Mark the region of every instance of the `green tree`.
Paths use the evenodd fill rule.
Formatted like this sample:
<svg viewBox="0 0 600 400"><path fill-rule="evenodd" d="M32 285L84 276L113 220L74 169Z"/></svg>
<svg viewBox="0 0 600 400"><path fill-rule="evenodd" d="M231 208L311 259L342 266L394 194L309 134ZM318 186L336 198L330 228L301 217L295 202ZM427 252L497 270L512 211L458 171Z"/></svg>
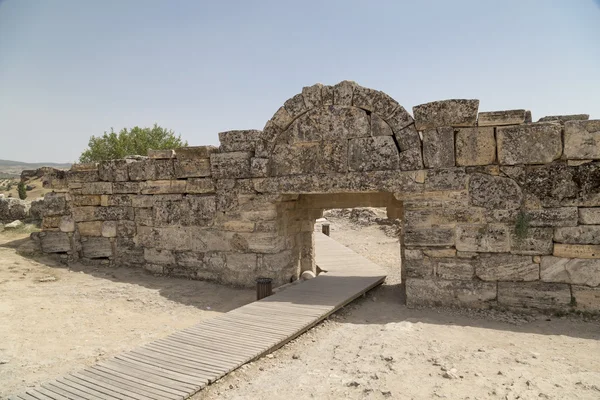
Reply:
<svg viewBox="0 0 600 400"><path fill-rule="evenodd" d="M187 146L187 141L182 141L180 135L176 135L172 130L168 130L155 124L152 128L141 128L137 126L128 130L126 127L117 133L111 128L110 133L104 132L103 136L92 136L89 141L88 147L81 155L79 161L83 163L88 162L95 162L105 160L120 159L130 155L146 155L149 149L159 150L164 149L173 149Z"/></svg>
<svg viewBox="0 0 600 400"><path fill-rule="evenodd" d="M27 193L25 183L22 181L20 181L18 185L18 195L21 200L25 200L27 197Z"/></svg>

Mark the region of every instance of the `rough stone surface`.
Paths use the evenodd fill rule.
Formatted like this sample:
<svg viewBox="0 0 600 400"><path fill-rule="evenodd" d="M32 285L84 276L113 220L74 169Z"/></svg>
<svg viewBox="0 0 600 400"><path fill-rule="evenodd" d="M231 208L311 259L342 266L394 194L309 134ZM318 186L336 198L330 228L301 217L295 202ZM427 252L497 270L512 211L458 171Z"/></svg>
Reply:
<svg viewBox="0 0 600 400"><path fill-rule="evenodd" d="M498 282L498 304L516 308L534 308L552 310L563 310L568 308L571 303L571 294L569 285L557 283L533 282Z"/></svg>
<svg viewBox="0 0 600 400"><path fill-rule="evenodd" d="M488 282L449 280L441 280L419 279L411 278L406 281L407 306L423 305L438 306L444 305L457 306L466 306L474 308L486 308L495 302L496 296L496 284Z"/></svg>
<svg viewBox="0 0 600 400"><path fill-rule="evenodd" d="M500 127L496 129L498 153L498 157L500 164L508 165L525 164L542 164L549 163L561 157L562 153L562 130L560 125L552 123L534 123L516 126Z"/></svg>
<svg viewBox="0 0 600 400"><path fill-rule="evenodd" d="M600 287L593 288L585 286L572 285L572 293L575 304L575 309L583 311L593 312L597 313L600 308Z"/></svg>
<svg viewBox="0 0 600 400"><path fill-rule="evenodd" d="M491 126L514 125L521 124L526 122L526 110L522 109L516 110L497 111L487 112L480 112L478 118L478 126Z"/></svg>
<svg viewBox="0 0 600 400"><path fill-rule="evenodd" d="M502 177L476 173L470 176L469 185L469 200L471 205L493 209L516 209L520 207L522 199L522 194L521 189L516 182L511 179Z"/></svg>
<svg viewBox="0 0 600 400"><path fill-rule="evenodd" d="M456 155L456 164L462 166L473 166L493 164L496 157L496 142L494 132L494 128L477 128L462 128L458 129L455 137Z"/></svg>
<svg viewBox="0 0 600 400"><path fill-rule="evenodd" d="M457 226L456 231L456 249L460 251L494 253L510 251L510 232L506 225L491 224L487 225L473 225Z"/></svg>
<svg viewBox="0 0 600 400"><path fill-rule="evenodd" d="M0 198L0 222L11 222L18 219L26 219L28 215L29 208L29 204L26 202L18 199L12 198Z"/></svg>
<svg viewBox="0 0 600 400"><path fill-rule="evenodd" d="M567 121L564 125L564 156L569 159L600 159L600 120L590 120L588 121Z"/></svg>
<svg viewBox="0 0 600 400"><path fill-rule="evenodd" d="M186 147L175 149L176 157L178 160L191 159L209 159L211 154L217 153L219 149L214 146L189 146L191 147ZM238 131L241 132L250 132L248 131ZM235 136L233 137L239 138L239 136Z"/></svg>
<svg viewBox="0 0 600 400"><path fill-rule="evenodd" d="M600 259L600 245L588 245L568 244L556 243L553 247L553 255L556 257L574 258L595 259Z"/></svg>
<svg viewBox="0 0 600 400"><path fill-rule="evenodd" d="M455 167L454 129L450 127L442 127L435 129L428 129L423 132L423 159L425 167L430 168L444 168Z"/></svg>
<svg viewBox="0 0 600 400"><path fill-rule="evenodd" d="M67 252L71 251L71 245L69 237L67 233L47 231L42 233L41 238L41 247L43 252L48 253L58 253Z"/></svg>
<svg viewBox="0 0 600 400"><path fill-rule="evenodd" d="M582 244L600 244L600 225L582 225L584 226L568 227L560 227L555 230L554 241L559 243Z"/></svg>
<svg viewBox="0 0 600 400"><path fill-rule="evenodd" d="M206 177L211 176L211 168L210 159L206 158L200 158L196 159L178 159L174 161L174 173L175 177L180 178L202 177Z"/></svg>
<svg viewBox="0 0 600 400"><path fill-rule="evenodd" d="M553 235L554 233L552 228L529 228L525 236L523 237L517 236L514 230L511 233L511 253L515 254L530 255L545 255L552 254L553 250Z"/></svg>
<svg viewBox="0 0 600 400"><path fill-rule="evenodd" d="M586 114L573 114L571 115L564 115L546 116L539 119L539 122L553 122L551 121L564 123L568 121L584 120L588 120L590 115Z"/></svg>
<svg viewBox="0 0 600 400"><path fill-rule="evenodd" d="M216 179L227 178L246 178L251 177L250 168L250 158L252 157L252 153L246 152L234 152L230 153L216 153L211 155L210 160L212 174Z"/></svg>
<svg viewBox="0 0 600 400"><path fill-rule="evenodd" d="M351 139L349 142L349 167L350 171L365 171L398 169L399 157L398 150L391 136L378 136L374 137Z"/></svg>
<svg viewBox="0 0 600 400"><path fill-rule="evenodd" d="M82 253L83 257L92 259L97 258L103 258L112 257L112 245L109 239L104 237L89 237L82 241Z"/></svg>
<svg viewBox="0 0 600 400"><path fill-rule="evenodd" d="M105 181L109 181L113 182L118 181L126 181L130 178L128 178L127 160L111 160L109 161L103 161L99 163L98 171L100 180Z"/></svg>
<svg viewBox="0 0 600 400"><path fill-rule="evenodd" d="M594 225L600 225L600 208L578 208L578 220L579 224Z"/></svg>
<svg viewBox="0 0 600 400"><path fill-rule="evenodd" d="M547 282L558 282L590 286L594 287L600 285L600 260L596 259L573 259L558 257L548 256L542 258L540 270L541 280Z"/></svg>
<svg viewBox="0 0 600 400"><path fill-rule="evenodd" d="M474 100L454 99L452 100L437 101L423 104L413 107L413 113L415 120L417 130L449 126L457 127L476 126L479 103L479 100Z"/></svg>
<svg viewBox="0 0 600 400"><path fill-rule="evenodd" d="M455 241L454 229L450 228L431 228L429 229L417 229L407 230L404 233L404 244L407 246L450 246L454 245Z"/></svg>
<svg viewBox="0 0 600 400"><path fill-rule="evenodd" d="M526 256L503 254L503 255L481 258L477 264L475 273L478 278L484 281L535 281L540 279L539 265L532 262L532 257Z"/></svg>

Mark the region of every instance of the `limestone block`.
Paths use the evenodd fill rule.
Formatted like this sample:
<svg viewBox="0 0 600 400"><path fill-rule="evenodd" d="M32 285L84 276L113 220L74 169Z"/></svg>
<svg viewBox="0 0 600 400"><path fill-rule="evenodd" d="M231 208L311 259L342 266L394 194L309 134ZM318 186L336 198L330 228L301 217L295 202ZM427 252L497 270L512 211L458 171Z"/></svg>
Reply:
<svg viewBox="0 0 600 400"><path fill-rule="evenodd" d="M357 86L355 82L345 80L333 86L333 90L334 96L333 101L335 105L352 106L352 101L354 89Z"/></svg>
<svg viewBox="0 0 600 400"><path fill-rule="evenodd" d="M139 266L145 264L144 255L144 250L140 247L135 244L132 238L126 237L117 237L115 241L115 248L114 259L117 265L122 266Z"/></svg>
<svg viewBox="0 0 600 400"><path fill-rule="evenodd" d="M374 115L376 115L384 119L390 118L394 112L400 105L386 93L372 89L362 87L357 85L354 89L352 101L353 105L362 109L370 111Z"/></svg>
<svg viewBox="0 0 600 400"><path fill-rule="evenodd" d="M422 258L420 259L408 259L404 260L402 268L404 273L406 277L413 278L418 278L431 277L434 272L433 268L433 264L429 258Z"/></svg>
<svg viewBox="0 0 600 400"><path fill-rule="evenodd" d="M184 198L182 206L182 210L184 214L182 224L187 225L203 225L214 218L216 210L216 196L196 195L189 195Z"/></svg>
<svg viewBox="0 0 600 400"><path fill-rule="evenodd" d="M250 158L252 157L252 153L248 152L232 152L230 153L215 153L211 154L210 162L211 166L212 176L217 179L228 178L246 178L251 177L250 168Z"/></svg>
<svg viewBox="0 0 600 400"><path fill-rule="evenodd" d="M419 249L404 249L403 256L405 261L406 260L419 260L423 259L424 255L423 250Z"/></svg>
<svg viewBox="0 0 600 400"><path fill-rule="evenodd" d="M457 252L456 253L456 249L450 248L443 248L441 249L423 249L422 251L425 256L433 258L448 258L455 257Z"/></svg>
<svg viewBox="0 0 600 400"><path fill-rule="evenodd" d="M469 200L471 205L481 207L492 209L516 209L520 207L522 199L522 191L518 184L513 179L502 177L476 173L471 175L469 182Z"/></svg>
<svg viewBox="0 0 600 400"><path fill-rule="evenodd" d="M593 288L585 286L572 285L572 294L575 301L575 309L582 311L594 312L596 313L600 311L600 288Z"/></svg>
<svg viewBox="0 0 600 400"><path fill-rule="evenodd" d="M118 222L116 221L104 221L102 224L101 232L101 236L109 238L112 237L116 237L117 235L117 226Z"/></svg>
<svg viewBox="0 0 600 400"><path fill-rule="evenodd" d="M323 106L322 91L323 85L319 83L316 84L308 87L303 87L302 92L302 96L307 109L311 109L317 107Z"/></svg>
<svg viewBox="0 0 600 400"><path fill-rule="evenodd" d="M533 282L498 282L498 303L507 306L519 308L528 308L547 309L551 310L568 308L571 302L571 294L569 285L557 283Z"/></svg>
<svg viewBox="0 0 600 400"><path fill-rule="evenodd" d="M205 253L199 252L174 252L175 257L175 261L176 265L187 268L192 269L200 269L206 267L205 258ZM221 267L225 264L223 259Z"/></svg>
<svg viewBox="0 0 600 400"><path fill-rule="evenodd" d="M487 112L480 112L478 118L478 126L492 126L513 125L522 124L526 122L526 110L522 109L516 110L497 111Z"/></svg>
<svg viewBox="0 0 600 400"><path fill-rule="evenodd" d="M262 261L259 266L263 270L276 272L283 269L286 269L293 265L297 264L297 259L294 254L291 250L286 250L281 252L273 254L264 254L262 257Z"/></svg>
<svg viewBox="0 0 600 400"><path fill-rule="evenodd" d="M399 147L402 152L409 150L417 149L421 150L421 139L419 134L416 129L414 124L412 124L394 133L396 139Z"/></svg>
<svg viewBox="0 0 600 400"><path fill-rule="evenodd" d="M347 141L337 140L339 141L326 141L320 142L300 143L293 145L277 145L273 154L271 161L271 174L278 176L303 174L307 174L315 172L320 173L345 172L348 168L348 152Z"/></svg>
<svg viewBox="0 0 600 400"><path fill-rule="evenodd" d="M98 258L105 258L113 256L112 245L109 238L102 237L89 237L81 240L82 249L82 253L83 257L91 259Z"/></svg>
<svg viewBox="0 0 600 400"><path fill-rule="evenodd" d="M511 253L515 254L530 255L543 255L552 254L553 248L553 228L529 228L525 237L518 237L512 229L511 234Z"/></svg>
<svg viewBox="0 0 600 400"><path fill-rule="evenodd" d="M564 123L568 121L587 120L589 119L589 114L573 114L571 115L563 115L547 116L540 118L538 122L550 122L552 121L557 122Z"/></svg>
<svg viewBox="0 0 600 400"><path fill-rule="evenodd" d="M408 171L423 170L423 160L422 156L421 147L417 148L406 150L399 153L398 168L403 171Z"/></svg>
<svg viewBox="0 0 600 400"><path fill-rule="evenodd" d="M509 126L496 128L497 137L498 155L500 164L508 165L523 164L542 164L549 163L561 157L562 153L562 130L560 125L552 123L534 123L515 126Z"/></svg>
<svg viewBox="0 0 600 400"><path fill-rule="evenodd" d="M219 228L226 231L239 232L253 232L255 227L255 222L251 221L232 220L230 221L223 221L218 224Z"/></svg>
<svg viewBox="0 0 600 400"><path fill-rule="evenodd" d="M348 171L348 141L342 140L328 140L320 143L319 148L319 157L320 161L316 168L316 172L321 173L343 173Z"/></svg>
<svg viewBox="0 0 600 400"><path fill-rule="evenodd" d="M568 244L554 243L553 255L556 257L572 258L595 259L600 259L600 245L588 245Z"/></svg>
<svg viewBox="0 0 600 400"><path fill-rule="evenodd" d="M442 279L453 280L470 280L474 277L475 271L474 261L466 259L441 259L435 261L435 272L436 276Z"/></svg>
<svg viewBox="0 0 600 400"><path fill-rule="evenodd" d="M133 181L156 180L156 175L155 160L149 159L144 159L131 162L127 164L128 172L129 179Z"/></svg>
<svg viewBox="0 0 600 400"><path fill-rule="evenodd" d="M154 213L153 209L143 208L134 208L135 212L134 219L135 223L144 226L154 226Z"/></svg>
<svg viewBox="0 0 600 400"><path fill-rule="evenodd" d="M392 136L393 132L391 128L387 122L376 114L371 114L370 118L371 120L371 136Z"/></svg>
<svg viewBox="0 0 600 400"><path fill-rule="evenodd" d="M406 228L411 230L414 229L428 228L433 226L440 227L454 227L457 223L470 224L481 224L485 222L485 216L481 209L477 209L465 207L463 208L443 207L437 208L413 209L404 210L404 223Z"/></svg>
<svg viewBox="0 0 600 400"><path fill-rule="evenodd" d="M539 264L532 262L532 257L528 256L505 254L498 254L480 258L477 263L476 270L476 276L480 279L484 281L535 281L540 279Z"/></svg>
<svg viewBox="0 0 600 400"><path fill-rule="evenodd" d="M197 194L214 193L216 189L214 182L211 178L191 178L187 180L185 192L192 194Z"/></svg>
<svg viewBox="0 0 600 400"><path fill-rule="evenodd" d="M142 187L141 194L171 194L185 193L187 181L183 180L158 180L156 181L146 181Z"/></svg>
<svg viewBox="0 0 600 400"><path fill-rule="evenodd" d="M103 221L89 221L87 222L77 222L77 228L81 236L102 236L102 227Z"/></svg>
<svg viewBox="0 0 600 400"><path fill-rule="evenodd" d="M168 250L159 250L152 248L144 248L144 259L148 262L153 264L164 265L176 265L176 260L175 256L173 252Z"/></svg>
<svg viewBox="0 0 600 400"><path fill-rule="evenodd" d="M600 225L600 208L578 208L578 220L579 224L594 225Z"/></svg>
<svg viewBox="0 0 600 400"><path fill-rule="evenodd" d="M71 246L70 239L67 233L61 232L51 231L46 232L41 232L40 234L42 251L45 253L58 253L67 252L71 251Z"/></svg>
<svg viewBox="0 0 600 400"><path fill-rule="evenodd" d="M59 229L62 232L74 232L75 230L75 222L73 217L71 216L61 216L63 217L58 217L60 218Z"/></svg>
<svg viewBox="0 0 600 400"><path fill-rule="evenodd" d="M412 116L399 104L398 107L394 110L390 116L384 118L388 124L391 128L395 135L399 135L400 132L411 125L415 122Z"/></svg>
<svg viewBox="0 0 600 400"><path fill-rule="evenodd" d="M118 181L126 181L130 178L128 177L127 160L109 160L100 162L98 167L99 179L103 181L115 182Z"/></svg>
<svg viewBox="0 0 600 400"><path fill-rule="evenodd" d="M113 182L113 194L135 194L140 193L142 186L143 182Z"/></svg>
<svg viewBox="0 0 600 400"><path fill-rule="evenodd" d="M101 195L101 201L100 205L104 207L111 206L132 206L132 197L127 194L118 194L116 195Z"/></svg>
<svg viewBox="0 0 600 400"><path fill-rule="evenodd" d="M577 226L578 212L577 207L561 207L559 208L547 208L536 210L529 210L526 212L529 218L529 222L530 226L543 227Z"/></svg>
<svg viewBox="0 0 600 400"><path fill-rule="evenodd" d="M406 283L407 307L422 306L464 306L472 308L486 308L496 300L496 283L488 282L471 281L430 279L423 279L409 278Z"/></svg>
<svg viewBox="0 0 600 400"><path fill-rule="evenodd" d="M333 99L334 95L333 86L329 85L325 85L322 87L321 96L322 94L323 105L332 105L334 104Z"/></svg>
<svg viewBox="0 0 600 400"><path fill-rule="evenodd" d="M98 171L98 163L94 162L89 162L91 163L76 163L71 166L71 171Z"/></svg>
<svg viewBox="0 0 600 400"><path fill-rule="evenodd" d="M281 143L286 144L302 143L325 140L338 140L359 137L366 137L370 136L371 130L369 118L365 111L355 107L333 106L316 108L311 110L294 121L286 131L281 134Z"/></svg>
<svg viewBox="0 0 600 400"><path fill-rule="evenodd" d="M116 235L119 237L131 237L135 236L136 232L136 225L135 221L125 220L119 220L118 222L117 220L116 231ZM106 221L107 224L111 221Z"/></svg>
<svg viewBox="0 0 600 400"><path fill-rule="evenodd" d="M590 286L596 286L600 285L600 260L596 259L585 259L577 258L573 259L547 256L542 258L540 270L541 280L547 282L558 282Z"/></svg>
<svg viewBox="0 0 600 400"><path fill-rule="evenodd" d="M259 158L253 157L251 160L251 173L252 177L267 177L270 171L269 164L270 160L267 158Z"/></svg>
<svg viewBox="0 0 600 400"><path fill-rule="evenodd" d="M232 240L232 245L237 251L252 252L270 254L277 253L286 250L286 238L280 235L271 233L252 232L254 233L235 233Z"/></svg>
<svg viewBox="0 0 600 400"><path fill-rule="evenodd" d="M255 152L257 141L260 140L262 131L256 130L233 130L235 131L220 132L219 134L220 148L221 152Z"/></svg>
<svg viewBox="0 0 600 400"><path fill-rule="evenodd" d="M66 178L68 183L87 182L95 182L99 180L99 174L97 169L95 170L83 170L85 171L73 170L67 171Z"/></svg>
<svg viewBox="0 0 600 400"><path fill-rule="evenodd" d="M42 220L42 224L41 226L42 230L57 230L57 228L59 228L61 221L62 218L68 218L68 216L49 216L47 217L43 217ZM4 226L1 222L0 224L0 228L1 230Z"/></svg>
<svg viewBox="0 0 600 400"><path fill-rule="evenodd" d="M455 137L456 155L456 164L462 166L474 166L494 164L496 156L496 142L494 132L494 128L472 127L474 128L462 128L458 129Z"/></svg>
<svg viewBox="0 0 600 400"><path fill-rule="evenodd" d="M600 120L590 120L588 121L567 121L564 125L564 154L567 159L600 159Z"/></svg>
<svg viewBox="0 0 600 400"><path fill-rule="evenodd" d="M72 214L75 222L80 222L91 221L96 220L96 209L101 207L88 206L83 207L73 207Z"/></svg>
<svg viewBox="0 0 600 400"><path fill-rule="evenodd" d="M354 171L391 170L398 169L399 157L398 150L391 136L377 136L361 138L350 139L349 144L349 170Z"/></svg>
<svg viewBox="0 0 600 400"><path fill-rule="evenodd" d="M134 220L134 211L133 207L124 207L122 206L118 207L94 207L94 213L95 219L106 221L123 220Z"/></svg>
<svg viewBox="0 0 600 400"><path fill-rule="evenodd" d="M100 205L101 197L100 195L74 195L72 198L72 205L75 206L98 206Z"/></svg>
<svg viewBox="0 0 600 400"><path fill-rule="evenodd" d="M83 182L81 189L81 194L86 195L91 195L112 194L113 192L113 186L111 182Z"/></svg>
<svg viewBox="0 0 600 400"><path fill-rule="evenodd" d="M171 149L167 150L153 150L149 149L147 154L150 159L169 159L174 158L175 154L174 150Z"/></svg>
<svg viewBox="0 0 600 400"><path fill-rule="evenodd" d="M485 252L493 253L510 251L510 232L507 225L489 224L487 225L471 225L457 226L456 231L456 249L460 251Z"/></svg>
<svg viewBox="0 0 600 400"><path fill-rule="evenodd" d="M206 177L211 176L211 172L210 159L207 158L203 159L200 158L196 159L178 159L174 161L174 173L177 178L202 177Z"/></svg>
<svg viewBox="0 0 600 400"><path fill-rule="evenodd" d="M423 132L423 160L426 168L449 168L455 166L454 129L450 127L443 127L435 129L428 129Z"/></svg>
<svg viewBox="0 0 600 400"><path fill-rule="evenodd" d="M559 243L580 244L600 244L600 225L581 225L583 226L569 227L560 227L555 229L554 241Z"/></svg>
<svg viewBox="0 0 600 400"><path fill-rule="evenodd" d="M465 172L464 168L446 168L444 169L434 169L426 171L426 177L424 186L425 190L438 191L459 191L467 189L467 182L469 177Z"/></svg>
<svg viewBox="0 0 600 400"><path fill-rule="evenodd" d="M67 200L70 199L70 196L64 193L59 193L51 192L45 194L43 202L41 209L41 216L56 216L68 214L69 210L68 204ZM18 216L18 213L12 212L13 216Z"/></svg>
<svg viewBox="0 0 600 400"><path fill-rule="evenodd" d="M426 229L407 229L404 233L404 245L409 246L443 246L441 247L452 246L455 244L455 232L453 228L430 228Z"/></svg>
<svg viewBox="0 0 600 400"><path fill-rule="evenodd" d="M450 100L437 101L423 104L413 107L413 113L417 130L423 130L432 128L445 127L451 126L456 127L475 126L477 123L477 117L479 104L479 100L452 99Z"/></svg>
<svg viewBox="0 0 600 400"><path fill-rule="evenodd" d="M186 147L175 149L176 157L178 160L189 159L209 159L211 154L218 153L218 148L214 146L189 146L191 147Z"/></svg>
<svg viewBox="0 0 600 400"><path fill-rule="evenodd" d="M301 93L299 93L284 102L284 107L288 112L292 119L295 119L306 112L307 108L305 104L304 99Z"/></svg>

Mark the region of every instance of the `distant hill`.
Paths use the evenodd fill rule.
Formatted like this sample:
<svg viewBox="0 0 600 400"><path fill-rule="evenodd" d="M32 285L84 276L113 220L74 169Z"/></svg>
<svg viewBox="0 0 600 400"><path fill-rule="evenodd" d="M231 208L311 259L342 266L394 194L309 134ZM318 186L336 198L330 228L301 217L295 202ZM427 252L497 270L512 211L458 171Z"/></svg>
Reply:
<svg viewBox="0 0 600 400"><path fill-rule="evenodd" d="M72 164L64 163L41 162L39 163L28 163L15 161L5 160L0 160L0 178L19 177L22 171L25 170L35 169L43 167L51 167L59 169L69 169Z"/></svg>

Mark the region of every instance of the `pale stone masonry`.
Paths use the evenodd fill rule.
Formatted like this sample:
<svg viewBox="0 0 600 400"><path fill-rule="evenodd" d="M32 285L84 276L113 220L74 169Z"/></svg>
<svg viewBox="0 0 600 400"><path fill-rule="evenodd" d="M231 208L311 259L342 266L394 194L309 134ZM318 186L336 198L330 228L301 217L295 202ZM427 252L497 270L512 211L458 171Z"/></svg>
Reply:
<svg viewBox="0 0 600 400"><path fill-rule="evenodd" d="M365 206L387 207L389 217L403 219L401 238L402 270L409 305L492 306L600 312L600 121L589 120L588 115L552 116L531 123L531 113L524 109L478 113L479 100L446 100L415 106L412 116L387 94L346 81L333 86L313 85L287 100L262 129L219 133L220 145L152 151L147 156L75 166L65 174L50 177L47 184L56 191L47 195L42 233L32 235L45 253L62 253L64 257L106 264L134 266L163 274L216 281L233 285L252 286L258 276L272 277L277 286L298 278L302 271L315 269L313 231L315 221L326 208Z"/></svg>

